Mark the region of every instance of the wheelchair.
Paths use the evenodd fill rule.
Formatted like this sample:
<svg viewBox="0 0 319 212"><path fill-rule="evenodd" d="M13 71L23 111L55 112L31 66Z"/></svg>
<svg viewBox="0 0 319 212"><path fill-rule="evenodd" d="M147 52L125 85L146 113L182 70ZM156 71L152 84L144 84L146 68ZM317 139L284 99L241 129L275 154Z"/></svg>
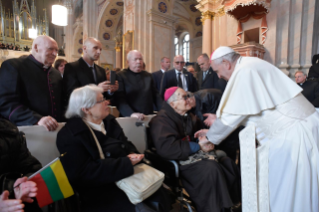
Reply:
<svg viewBox="0 0 319 212"><path fill-rule="evenodd" d="M175 201L179 202L180 206L180 211L184 211L185 209L190 212L194 212L196 211L194 207L188 194L184 193L184 188L181 182L179 170L179 165L177 161L173 160L167 160L161 157L156 153L156 149L152 141L152 137L151 136L149 127L142 123L137 122L136 125L144 126L145 133L146 149L144 153L146 163L151 166L159 170L165 174L164 184L168 187L174 197Z"/></svg>

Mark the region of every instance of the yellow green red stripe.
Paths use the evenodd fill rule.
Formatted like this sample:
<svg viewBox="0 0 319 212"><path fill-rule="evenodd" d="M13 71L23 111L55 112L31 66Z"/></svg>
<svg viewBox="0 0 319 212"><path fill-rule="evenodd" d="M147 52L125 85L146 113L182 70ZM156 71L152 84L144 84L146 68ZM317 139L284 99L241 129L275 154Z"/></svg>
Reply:
<svg viewBox="0 0 319 212"><path fill-rule="evenodd" d="M62 165L58 158L40 170L29 178L29 180L36 182L38 187L37 196L38 203L40 207L42 207L56 201L72 196L74 193L72 188L69 182Z"/></svg>
<svg viewBox="0 0 319 212"><path fill-rule="evenodd" d="M59 159L56 163L54 163L50 166L54 174L59 185L61 191L64 197L65 198L66 198L73 195L74 193L74 192L68 180L63 168L62 164L61 163Z"/></svg>

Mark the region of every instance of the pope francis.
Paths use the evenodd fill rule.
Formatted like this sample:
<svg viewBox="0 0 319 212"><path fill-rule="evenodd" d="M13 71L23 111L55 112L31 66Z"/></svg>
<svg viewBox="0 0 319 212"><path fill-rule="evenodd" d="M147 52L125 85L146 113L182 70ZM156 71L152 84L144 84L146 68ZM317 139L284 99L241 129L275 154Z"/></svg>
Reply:
<svg viewBox="0 0 319 212"><path fill-rule="evenodd" d="M278 69L266 61L253 57L242 57L229 47L220 47L211 55L211 66L218 76L228 81L227 86L223 95L216 115L217 117L210 129L198 131L194 136L202 136L206 134L207 140L217 145L240 125L246 125L245 129L240 132L240 140L242 185L242 204L244 212L270 211L275 212L319 212L319 206L318 196L319 190L319 155L318 151L319 135L319 114L312 105L301 93L302 89Z"/></svg>

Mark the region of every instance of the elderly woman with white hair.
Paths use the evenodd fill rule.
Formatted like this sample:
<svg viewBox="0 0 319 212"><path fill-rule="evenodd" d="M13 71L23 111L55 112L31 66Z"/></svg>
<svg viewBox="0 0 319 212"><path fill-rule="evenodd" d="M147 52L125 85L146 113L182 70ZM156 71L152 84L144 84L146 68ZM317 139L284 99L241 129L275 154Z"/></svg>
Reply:
<svg viewBox="0 0 319 212"><path fill-rule="evenodd" d="M129 200L125 193L116 186L115 182L134 174L133 166L141 161L145 155L138 154L134 145L128 141L121 128L114 117L110 115L108 106L109 102L105 100L102 94L103 90L95 85L89 85L76 89L71 94L67 111L65 115L68 120L65 126L59 132L57 136L57 146L60 153L68 152L61 160L72 187L79 193L82 211L136 211L135 206ZM159 195L159 190L155 194L146 200L159 206L161 204L154 202L154 196ZM91 128L99 144L97 144L89 128ZM101 150L101 154L99 152L99 147ZM104 159L100 156L104 155Z"/></svg>

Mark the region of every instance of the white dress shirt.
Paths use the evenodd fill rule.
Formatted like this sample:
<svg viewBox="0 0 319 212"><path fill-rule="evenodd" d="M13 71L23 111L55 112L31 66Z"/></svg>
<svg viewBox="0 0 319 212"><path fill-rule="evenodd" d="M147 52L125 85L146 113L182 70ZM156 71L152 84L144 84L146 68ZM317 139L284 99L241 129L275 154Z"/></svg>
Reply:
<svg viewBox="0 0 319 212"><path fill-rule="evenodd" d="M187 91L188 91L187 81L185 77L185 75L182 70L180 73L179 71L175 69L176 77L178 83L179 79L179 75L177 74L181 73L182 85L184 90Z"/></svg>

